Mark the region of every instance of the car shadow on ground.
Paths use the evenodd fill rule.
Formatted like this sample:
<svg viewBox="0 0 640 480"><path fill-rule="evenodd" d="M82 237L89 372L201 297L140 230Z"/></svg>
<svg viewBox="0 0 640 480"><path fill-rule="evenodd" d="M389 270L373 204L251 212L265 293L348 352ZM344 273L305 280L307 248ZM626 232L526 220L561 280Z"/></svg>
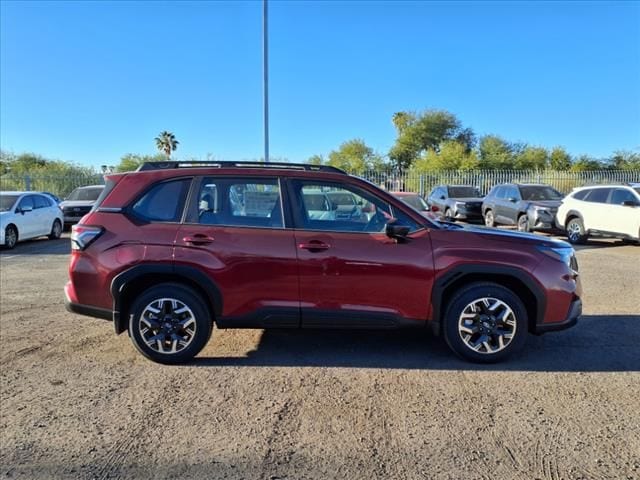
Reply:
<svg viewBox="0 0 640 480"><path fill-rule="evenodd" d="M67 234L56 240L50 240L46 237L40 237L36 239L27 240L17 243L13 249L7 249L4 247L0 247L0 258L27 255L68 255L71 251L69 235Z"/></svg>
<svg viewBox="0 0 640 480"><path fill-rule="evenodd" d="M321 367L418 369L431 370L517 371L602 372L640 371L640 315L588 315L582 317L577 326L566 331L550 333L540 336L530 335L524 350L503 363L488 365L471 364L456 357L446 346L443 339L433 336L426 330L361 331L347 330L264 330L257 348L243 357L198 357L189 366L206 367L232 366L238 367Z"/></svg>

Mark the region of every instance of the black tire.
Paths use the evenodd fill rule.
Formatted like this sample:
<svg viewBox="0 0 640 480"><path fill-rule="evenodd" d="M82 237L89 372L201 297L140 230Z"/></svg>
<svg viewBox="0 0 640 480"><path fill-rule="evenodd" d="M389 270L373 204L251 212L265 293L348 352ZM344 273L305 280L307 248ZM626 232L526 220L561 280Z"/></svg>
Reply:
<svg viewBox="0 0 640 480"><path fill-rule="evenodd" d="M162 283L145 291L135 299L130 310L129 323L129 333L134 345L141 354L155 362L165 364L179 364L187 362L194 358L204 347L210 338L212 330L212 316L205 302L197 292L184 285L176 283ZM173 331L167 329L166 325L172 325L176 328L181 322L188 321L193 325L193 334L189 336L189 331L185 329ZM172 347L176 350L178 339L185 339L188 335L190 339L186 345L174 353L158 350ZM182 307L175 309L171 311L171 300L175 300L178 305L186 306L189 312L178 314ZM150 307L156 309L160 304L161 313L153 319L150 315ZM163 337L152 342L153 348L146 342L155 337ZM159 328L152 327L146 322L150 322ZM168 301L162 302L162 298Z"/></svg>
<svg viewBox="0 0 640 480"><path fill-rule="evenodd" d="M577 217L574 217L569 220L566 225L566 233L568 241L572 244L583 244L587 242L588 236L585 230L584 225L581 219Z"/></svg>
<svg viewBox="0 0 640 480"><path fill-rule="evenodd" d="M517 226L518 231L523 232L530 232L528 216L526 214L522 214L518 217Z"/></svg>
<svg viewBox="0 0 640 480"><path fill-rule="evenodd" d="M53 223L51 231L48 237L51 240L59 239L61 237L63 228L61 223L59 219L55 219Z"/></svg>
<svg viewBox="0 0 640 480"><path fill-rule="evenodd" d="M445 211L444 216L446 221L453 222L455 222L455 218L452 213L451 209L447 208Z"/></svg>
<svg viewBox="0 0 640 480"><path fill-rule="evenodd" d="M525 344L528 331L528 321L526 309L521 299L512 291L498 284L487 282L480 282L467 285L452 297L447 306L444 321L443 330L446 343L456 354L466 360L478 363L493 363L501 361L521 349ZM470 310L470 305L482 304L482 309L477 312ZM475 329L473 333L459 330L463 327L467 329ZM490 307L483 304L482 299L487 299ZM480 346L477 351L472 348L474 344ZM482 343L485 338L488 348ZM473 317L464 319L474 314L477 318ZM497 305L494 311L489 309ZM500 320L504 314L504 322ZM472 322L467 328L467 322Z"/></svg>
<svg viewBox="0 0 640 480"><path fill-rule="evenodd" d="M4 247L7 249L13 249L18 241L18 233L17 228L13 225L8 225L5 230L5 240Z"/></svg>
<svg viewBox="0 0 640 480"><path fill-rule="evenodd" d="M494 214L492 210L490 209L489 209L485 211L484 216L484 222L485 226L490 227L494 227L496 226Z"/></svg>

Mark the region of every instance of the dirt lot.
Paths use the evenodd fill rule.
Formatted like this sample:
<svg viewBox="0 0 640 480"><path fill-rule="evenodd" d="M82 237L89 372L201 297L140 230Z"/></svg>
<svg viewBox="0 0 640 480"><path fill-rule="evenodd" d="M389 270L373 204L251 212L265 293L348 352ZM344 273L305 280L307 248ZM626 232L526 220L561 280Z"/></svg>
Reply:
<svg viewBox="0 0 640 480"><path fill-rule="evenodd" d="M613 242L594 243L578 252L584 286L585 316L577 328L541 337L530 336L524 352L505 364L488 367L473 366L454 358L438 339L425 332L312 332L214 331L212 341L195 364L178 368L151 364L135 352L126 334L116 338L109 323L69 314L64 310L62 288L66 278L68 240L28 242L0 255L0 374L1 378L0 475L6 478L134 478L325 479L329 478L546 479L640 479L640 248Z"/></svg>

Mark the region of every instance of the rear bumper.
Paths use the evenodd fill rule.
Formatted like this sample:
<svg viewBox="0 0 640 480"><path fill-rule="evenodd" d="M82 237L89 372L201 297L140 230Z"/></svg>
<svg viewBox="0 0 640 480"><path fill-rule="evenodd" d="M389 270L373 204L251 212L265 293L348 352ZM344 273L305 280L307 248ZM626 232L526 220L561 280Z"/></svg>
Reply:
<svg viewBox="0 0 640 480"><path fill-rule="evenodd" d="M537 334L542 334L548 332L563 330L570 328L576 325L580 316L582 315L582 303L581 299L577 299L572 302L565 320L557 323L540 324L536 325L534 333Z"/></svg>
<svg viewBox="0 0 640 480"><path fill-rule="evenodd" d="M92 306L73 303L67 298L65 298L65 306L66 310L72 313L95 318L98 318L110 321L113 319L113 314L111 310L94 307Z"/></svg>

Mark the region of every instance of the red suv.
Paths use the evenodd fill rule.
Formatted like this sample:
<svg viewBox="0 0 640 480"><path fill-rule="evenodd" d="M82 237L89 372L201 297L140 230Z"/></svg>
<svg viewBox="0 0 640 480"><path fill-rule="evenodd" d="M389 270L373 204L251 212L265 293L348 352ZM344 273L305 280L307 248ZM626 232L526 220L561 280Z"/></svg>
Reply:
<svg viewBox="0 0 640 480"><path fill-rule="evenodd" d="M113 321L116 333L128 332L136 348L145 356L160 363L182 363L195 357L210 339L214 321L218 328L365 328L427 327L442 335L454 353L475 362L499 361L523 346L528 332L537 334L573 326L581 313L580 282L572 246L544 237L432 221L398 199L370 183L333 167L274 163L188 162L145 163L137 172L106 176L106 187L92 210L73 228L69 281L65 288L67 310ZM354 214L342 215L339 208L317 208L318 195L350 194L355 203Z"/></svg>

